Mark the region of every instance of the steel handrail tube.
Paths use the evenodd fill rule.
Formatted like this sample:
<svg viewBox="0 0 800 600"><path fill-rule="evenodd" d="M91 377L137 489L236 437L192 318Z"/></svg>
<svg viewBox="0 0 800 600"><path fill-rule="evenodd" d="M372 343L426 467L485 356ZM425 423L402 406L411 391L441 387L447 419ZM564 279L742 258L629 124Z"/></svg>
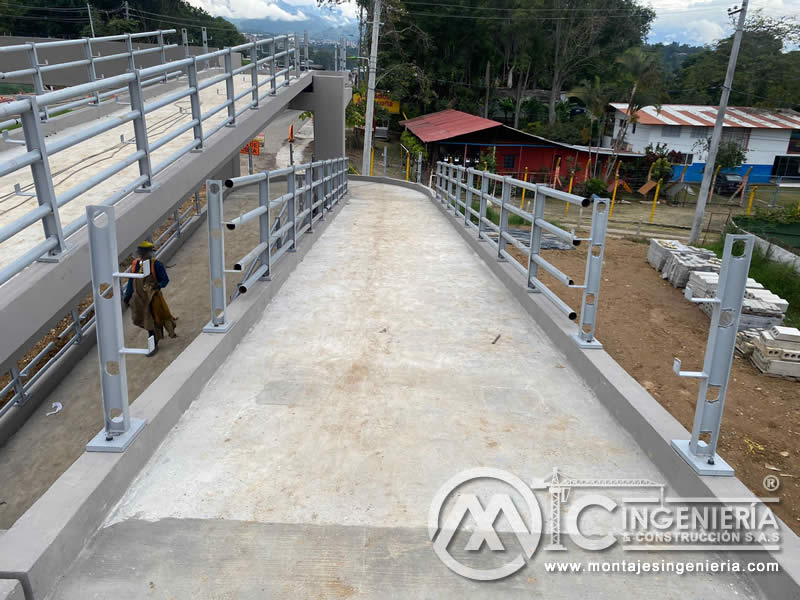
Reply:
<svg viewBox="0 0 800 600"><path fill-rule="evenodd" d="M535 286L536 290L540 292L562 312L571 320L575 320L577 317L577 313L573 310L562 300L537 278L532 276L530 282Z"/></svg>
<svg viewBox="0 0 800 600"><path fill-rule="evenodd" d="M233 269L237 271L242 271L245 265L249 264L259 256L262 252L266 251L269 245L268 242L262 242L235 263Z"/></svg>
<svg viewBox="0 0 800 600"><path fill-rule="evenodd" d="M196 88L190 87L165 96L144 105L144 109L145 115L149 113L181 99L197 92Z"/></svg>
<svg viewBox="0 0 800 600"><path fill-rule="evenodd" d="M70 135L64 135L55 137L51 142L47 142L45 147L48 155L52 155L89 139L95 136L106 132L131 121L139 116L139 111L130 111L124 115L112 116L97 122L96 124L81 128L78 132Z"/></svg>
<svg viewBox="0 0 800 600"><path fill-rule="evenodd" d="M224 186L229 189L235 189L260 182L266 180L273 172L262 172L243 176L226 179L224 182Z"/></svg>
<svg viewBox="0 0 800 600"><path fill-rule="evenodd" d="M47 205L42 205L7 224L0 228L0 244L43 218L51 213L51 208Z"/></svg>
<svg viewBox="0 0 800 600"><path fill-rule="evenodd" d="M34 262L44 255L58 246L58 240L54 237L50 237L45 240L15 259L0 270L0 285L5 283L20 271Z"/></svg>
<svg viewBox="0 0 800 600"><path fill-rule="evenodd" d="M37 97L38 105L43 106L54 104L77 96L84 96L96 91L121 84L126 84L134 80L137 76L133 73L125 73L120 75L70 87L42 94ZM0 112L1 117L3 112Z"/></svg>
<svg viewBox="0 0 800 600"><path fill-rule="evenodd" d="M549 186L541 184L537 184L535 192L538 194L542 194L548 197L584 207L587 207L592 203L588 197L583 197L549 187Z"/></svg>
<svg viewBox="0 0 800 600"><path fill-rule="evenodd" d="M150 151L153 152L165 145L196 126L200 122L194 118L193 120L181 126L169 134L161 138L150 144Z"/></svg>
<svg viewBox="0 0 800 600"><path fill-rule="evenodd" d="M24 168L41 159L41 152L38 150L32 150L0 162L0 178L18 170Z"/></svg>
<svg viewBox="0 0 800 600"><path fill-rule="evenodd" d="M57 206L60 208L75 198L138 161L139 159L143 158L145 154L144 150L139 150L118 163L103 170L66 191L62 194L57 196Z"/></svg>
<svg viewBox="0 0 800 600"><path fill-rule="evenodd" d="M140 176L127 185L98 204L102 205L109 206L116 204L121 199L129 194L135 189L148 182L148 178L145 174ZM86 224L87 220L85 213L69 224L63 227L63 233L65 238L73 234Z"/></svg>
<svg viewBox="0 0 800 600"><path fill-rule="evenodd" d="M161 172L184 155L190 152L202 143L202 140L192 139L193 140L156 165L152 169L152 174L155 175Z"/></svg>
<svg viewBox="0 0 800 600"><path fill-rule="evenodd" d="M569 287L574 285L574 281L551 263L537 254L533 254L530 258L547 271L556 279L564 285Z"/></svg>
<svg viewBox="0 0 800 600"><path fill-rule="evenodd" d="M572 244L574 246L579 246L581 242L580 239L576 238L573 234L558 227L541 218L535 218L535 224L539 227L567 242Z"/></svg>
<svg viewBox="0 0 800 600"><path fill-rule="evenodd" d="M265 206L259 206L225 223L227 229L232 231L241 226L255 219L268 212L268 208Z"/></svg>

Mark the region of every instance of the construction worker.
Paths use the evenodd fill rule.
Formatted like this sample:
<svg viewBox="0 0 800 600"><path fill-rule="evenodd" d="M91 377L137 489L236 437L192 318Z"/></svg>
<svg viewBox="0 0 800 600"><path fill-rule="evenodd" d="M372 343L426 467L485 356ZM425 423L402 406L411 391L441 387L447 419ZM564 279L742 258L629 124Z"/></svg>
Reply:
<svg viewBox="0 0 800 600"><path fill-rule="evenodd" d="M130 273L143 273L142 263L147 260L151 261L150 275L145 278L128 279L123 298L126 305L131 307L133 324L146 330L155 340L155 348L148 356L154 355L158 349L158 341L164 338L164 328L172 338L176 337L175 328L177 318L172 315L161 291L170 282L165 268L161 262L153 258L154 246L152 242L144 240L137 248L137 258L132 262Z"/></svg>

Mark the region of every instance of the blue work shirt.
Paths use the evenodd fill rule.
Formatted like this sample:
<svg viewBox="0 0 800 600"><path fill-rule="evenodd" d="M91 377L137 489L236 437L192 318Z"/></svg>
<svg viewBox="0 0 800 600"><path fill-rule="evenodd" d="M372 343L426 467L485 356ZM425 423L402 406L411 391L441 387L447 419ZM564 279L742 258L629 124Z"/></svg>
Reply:
<svg viewBox="0 0 800 600"><path fill-rule="evenodd" d="M165 268L161 262L157 260L151 259L151 266L159 287L164 288L168 285L169 279ZM133 292L133 279L128 279L124 293L124 302L129 302ZM137 265L137 272L141 271L140 265ZM141 259L137 259L141 263Z"/></svg>

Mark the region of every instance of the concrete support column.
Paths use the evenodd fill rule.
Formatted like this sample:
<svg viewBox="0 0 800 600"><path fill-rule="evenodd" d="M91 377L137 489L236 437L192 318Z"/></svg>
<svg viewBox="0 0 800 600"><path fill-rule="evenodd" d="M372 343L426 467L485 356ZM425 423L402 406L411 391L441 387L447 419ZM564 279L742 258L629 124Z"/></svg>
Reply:
<svg viewBox="0 0 800 600"><path fill-rule="evenodd" d="M345 77L340 74L331 75L319 74L315 72L313 76L313 92L304 92L300 94L290 103L289 108L297 110L310 111L314 113L314 127L315 159L320 160L342 157L345 153L345 109L351 89L345 86Z"/></svg>

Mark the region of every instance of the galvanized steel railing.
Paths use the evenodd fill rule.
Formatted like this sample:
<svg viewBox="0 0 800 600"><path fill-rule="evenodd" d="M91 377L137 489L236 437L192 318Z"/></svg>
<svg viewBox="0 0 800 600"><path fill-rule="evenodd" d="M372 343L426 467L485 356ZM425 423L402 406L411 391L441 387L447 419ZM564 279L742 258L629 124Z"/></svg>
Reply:
<svg viewBox="0 0 800 600"><path fill-rule="evenodd" d="M295 34L275 37L145 68L134 68L128 73L54 91L37 94L0 105L0 120L17 114L23 130L26 152L7 158L0 158L0 178L30 166L39 207L0 228L0 244L39 221L43 224L45 239L0 270L0 286L35 260L55 260L67 249L66 238L86 224L86 214L66 225L61 224L59 208L133 164L138 164L139 175L101 201L101 205L113 205L133 191L151 191L157 175L189 152L202 150L207 139L225 127L232 127L245 111L257 108L266 97L277 94L277 87L289 85L293 73L300 70L300 38ZM128 122L133 124L136 148L135 152L64 192L56 194L50 171L49 157ZM40 123L46 108L79 97L74 103L61 104L60 108L87 103L87 97L103 99L125 90L129 93L130 111L95 120L76 133L45 138ZM148 139L146 114L187 97L191 104L191 120L158 139ZM143 98L142 89L149 84L184 74L188 75L188 87L147 102ZM200 106L199 91L225 81L226 93L224 102L203 113ZM193 133L191 141L157 164L151 163L151 153L189 131ZM199 81L197 73L202 64L216 58L223 58L225 72ZM234 90L234 75L250 73L250 86L237 94ZM232 63L232 52L249 52L250 63L234 69ZM203 126L204 122L225 109L227 117L206 132ZM260 79L258 71L269 64L269 76ZM269 89L260 93L265 84ZM268 47L269 53L261 56Z"/></svg>
<svg viewBox="0 0 800 600"><path fill-rule="evenodd" d="M573 337L581 348L598 348L602 346L594 337L605 237L607 228L609 199L597 197L586 198L551 188L543 184L537 184L438 161L434 175L436 197L464 221L464 226L475 229L479 240L485 241L497 250L498 260L506 260L526 277L528 292L540 293L571 320L579 319L579 328ZM542 233L545 231L575 246L588 241L587 265L583 283L579 284L541 256ZM548 199L585 207L592 206L592 218L589 238L582 238L546 220L545 207ZM580 315L539 279L540 268L565 287L583 290ZM510 234L508 224L509 214L515 214L531 224L530 242L527 246ZM526 211L522 205L511 204L513 188L533 193L533 212ZM527 265L520 264L506 249L510 243L527 257ZM486 216L488 205L494 205L500 210L499 225ZM497 198L488 191L491 180L502 184L502 198ZM480 209L476 211L472 206L473 198L480 201ZM475 187L476 176L480 178L480 188Z"/></svg>
<svg viewBox="0 0 800 600"><path fill-rule="evenodd" d="M225 317L227 305L225 273L234 273L243 275L233 298L248 291L260 280L270 280L273 267L285 253L295 251L300 237L306 233L313 233L314 224L325 217L325 212L331 210L347 191L348 158L342 158L314 162L228 179L224 183L220 180L207 180L206 187L208 217L211 307L211 321L204 327L204 332L219 333L227 331L233 323ZM259 243L234 263L232 269L225 269L224 230L235 231L247 223L258 220L259 226ZM226 191L258 185L259 206L225 223L223 216L223 197ZM286 177L287 192L271 200L270 183L276 179ZM271 225L270 215L278 212Z"/></svg>

